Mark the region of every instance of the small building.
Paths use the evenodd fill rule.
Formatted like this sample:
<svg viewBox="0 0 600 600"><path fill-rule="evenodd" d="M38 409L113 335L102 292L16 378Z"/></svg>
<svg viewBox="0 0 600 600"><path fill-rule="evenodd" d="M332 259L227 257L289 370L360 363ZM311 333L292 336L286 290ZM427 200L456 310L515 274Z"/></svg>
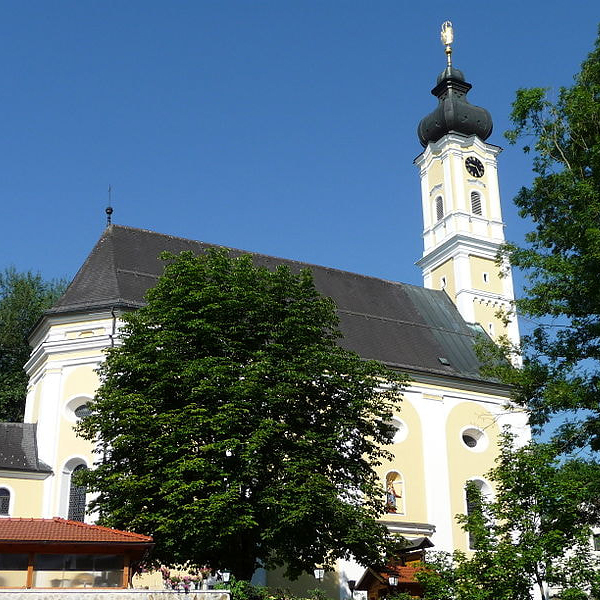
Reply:
<svg viewBox="0 0 600 600"><path fill-rule="evenodd" d="M419 537L411 540L401 553L397 560L382 569L367 568L363 575L353 589L366 592L368 600L377 600L403 593L407 593L414 597L419 597L423 596L423 590L416 577L417 573L424 568L425 560L425 550L434 546L427 537Z"/></svg>
<svg viewBox="0 0 600 600"><path fill-rule="evenodd" d="M153 544L152 537L59 518L46 519L32 518L0 518L0 588L51 588L127 588L130 584L134 566L142 560Z"/></svg>

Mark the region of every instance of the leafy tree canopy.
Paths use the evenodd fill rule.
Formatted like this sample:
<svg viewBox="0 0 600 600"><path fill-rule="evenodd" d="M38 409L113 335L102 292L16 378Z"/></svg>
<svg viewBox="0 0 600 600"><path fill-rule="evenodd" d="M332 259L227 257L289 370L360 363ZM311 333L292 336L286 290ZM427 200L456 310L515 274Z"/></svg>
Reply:
<svg viewBox="0 0 600 600"><path fill-rule="evenodd" d="M19 273L11 266L0 273L0 421L20 421L23 417L27 387L27 377L23 368L29 357L31 350L28 343L28 334L46 309L50 307L58 299L65 289L65 281L44 281L39 273Z"/></svg>
<svg viewBox="0 0 600 600"><path fill-rule="evenodd" d="M340 336L333 302L316 292L309 270L294 275L285 265L273 271L255 267L250 256L230 257L225 250L209 250L205 255L167 255L168 263L156 286L147 293L147 306L125 316L121 345L110 350L101 371L102 383L91 406L92 415L82 421L80 430L89 440L99 440L102 460L85 476L104 524L153 535L156 545L153 557L161 563L229 569L239 579L249 579L256 567L286 566L289 577L352 554L363 563L379 563L392 542L386 528L374 519L383 512L383 490L373 469L387 453L381 447L392 439L390 421L403 378L375 362L365 361L336 344Z"/></svg>
<svg viewBox="0 0 600 600"><path fill-rule="evenodd" d="M534 586L539 591L537 597L548 598L549 586L566 598L578 595L588 598L590 591L595 599L599 593L598 561L593 555L590 543L592 528L600 523L599 505L600 489L600 465L592 461L573 459L563 462L557 458L560 449L557 445L535 443L516 449L510 437L505 435L496 467L487 476L496 485L492 498L486 498L474 484L469 484L467 491L471 506L476 508L467 515L458 515L459 520L474 542L477 551L469 555L457 552L452 556L436 556L429 569L419 576L426 589L426 598L434 600L530 600L535 597Z"/></svg>
<svg viewBox="0 0 600 600"><path fill-rule="evenodd" d="M522 371L505 375L515 386L517 400L530 409L532 425L542 426L556 413L581 409L583 418L564 428L561 434L567 447L591 445L592 449L600 449L600 276L600 36L570 88L561 88L556 99L551 100L549 91L539 88L518 90L512 113L513 129L505 134L513 144L522 139L525 151L533 154L533 169L536 175L531 186L522 188L515 200L522 216L532 220L536 228L527 235L525 247L507 246L506 251L511 264L523 270L528 278L526 296L517 302L518 311L541 323L523 341L524 367Z"/></svg>

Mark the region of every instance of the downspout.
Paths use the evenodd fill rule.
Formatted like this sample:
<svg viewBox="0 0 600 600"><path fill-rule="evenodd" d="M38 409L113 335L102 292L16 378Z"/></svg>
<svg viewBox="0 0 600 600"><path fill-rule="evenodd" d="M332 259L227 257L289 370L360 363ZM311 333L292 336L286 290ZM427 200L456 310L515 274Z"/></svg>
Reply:
<svg viewBox="0 0 600 600"><path fill-rule="evenodd" d="M115 312L115 306L111 307L112 325L112 330L110 336L109 335L111 342L111 347L114 347L114 340L116 332L116 320L117 318Z"/></svg>

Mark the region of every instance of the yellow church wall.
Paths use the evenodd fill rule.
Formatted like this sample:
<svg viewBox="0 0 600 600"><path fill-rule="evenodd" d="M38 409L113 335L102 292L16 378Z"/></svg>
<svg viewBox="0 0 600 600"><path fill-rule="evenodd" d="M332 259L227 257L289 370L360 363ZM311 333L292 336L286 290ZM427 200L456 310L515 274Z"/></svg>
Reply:
<svg viewBox="0 0 600 600"><path fill-rule="evenodd" d="M106 334L106 331L104 327L96 328L87 325L84 329L74 331L70 331L66 332L65 337L67 339L77 339L97 336Z"/></svg>
<svg viewBox="0 0 600 600"><path fill-rule="evenodd" d="M39 517L42 511L42 493L44 481L36 479L20 479L0 476L0 488L4 487L11 492L10 517L21 518L32 518Z"/></svg>
<svg viewBox="0 0 600 600"><path fill-rule="evenodd" d="M480 324L488 334L495 338L505 333L506 329L502 321L496 314L500 308L492 303L481 302L476 300L474 304L474 309L475 321ZM492 329L488 326L492 324Z"/></svg>
<svg viewBox="0 0 600 600"><path fill-rule="evenodd" d="M503 294L502 282L499 276L499 271L498 267L493 260L471 255L469 259L471 270L471 280L473 288L490 292L497 294ZM488 273L488 281L484 282L484 273Z"/></svg>
<svg viewBox="0 0 600 600"><path fill-rule="evenodd" d="M443 165L442 161L438 158L433 161L429 170L429 182L431 183L443 181Z"/></svg>
<svg viewBox="0 0 600 600"><path fill-rule="evenodd" d="M93 396L99 384L99 380L98 375L93 367L86 365L72 368L66 377L63 386L63 398L69 398L77 395L86 394Z"/></svg>
<svg viewBox="0 0 600 600"><path fill-rule="evenodd" d="M416 522L427 522L425 488L426 490L423 454L423 440L422 429L419 415L409 400L405 398L402 402L400 410L397 416L406 428L406 436L403 440L385 447L393 454L393 459L384 461L377 471L380 477L382 488L382 494L385 493L385 477L391 471L397 471L403 478L402 498L400 504L398 514L388 513L384 515L385 520Z"/></svg>
<svg viewBox="0 0 600 600"><path fill-rule="evenodd" d="M85 402L88 398L92 398L99 383L98 375L91 366L81 366L70 369L65 379L61 405L61 415L59 435L60 442L58 446L60 451L57 457L60 465L75 454L79 455L83 454L90 456L93 448L92 443L76 435L74 430L75 420L72 410L76 407L73 405L69 411L69 407L74 400L81 398L81 403Z"/></svg>
<svg viewBox="0 0 600 600"><path fill-rule="evenodd" d="M455 289L454 270L454 260L451 258L432 270L432 289L444 289L442 283L442 277L445 277L446 284L445 289L449 296L454 300L456 291Z"/></svg>
<svg viewBox="0 0 600 600"><path fill-rule="evenodd" d="M448 462L449 474L451 485L451 515L464 514L466 507L464 485L469 480L477 478L488 482L487 474L494 465L494 461L498 454L499 431L494 415L478 403L470 402L462 402L453 408L448 416L446 427ZM486 440L477 445L484 450L468 448L462 440L462 433L466 427L481 430ZM458 523L454 519L453 526L453 546L458 549L467 550L467 536Z"/></svg>

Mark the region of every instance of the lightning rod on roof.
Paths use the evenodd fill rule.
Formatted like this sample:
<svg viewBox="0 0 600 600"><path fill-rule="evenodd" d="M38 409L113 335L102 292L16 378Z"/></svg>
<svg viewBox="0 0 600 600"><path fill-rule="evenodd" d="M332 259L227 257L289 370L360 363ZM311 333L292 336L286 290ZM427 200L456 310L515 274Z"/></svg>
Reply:
<svg viewBox="0 0 600 600"><path fill-rule="evenodd" d="M112 222L112 215L113 211L111 197L112 193L112 189L110 184L108 187L108 205L105 210L107 217L107 226L110 226Z"/></svg>

